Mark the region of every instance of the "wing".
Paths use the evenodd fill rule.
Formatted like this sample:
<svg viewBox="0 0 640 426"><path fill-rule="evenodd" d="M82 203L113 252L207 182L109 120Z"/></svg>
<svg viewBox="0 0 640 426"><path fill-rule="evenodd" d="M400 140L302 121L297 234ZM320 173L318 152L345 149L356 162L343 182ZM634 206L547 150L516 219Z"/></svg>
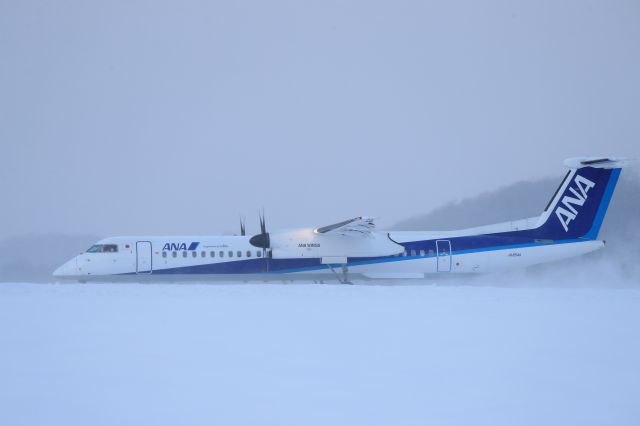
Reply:
<svg viewBox="0 0 640 426"><path fill-rule="evenodd" d="M352 219L326 226L320 227L314 230L316 233L323 234L331 233L348 236L368 236L375 230L374 218L364 217L357 217Z"/></svg>

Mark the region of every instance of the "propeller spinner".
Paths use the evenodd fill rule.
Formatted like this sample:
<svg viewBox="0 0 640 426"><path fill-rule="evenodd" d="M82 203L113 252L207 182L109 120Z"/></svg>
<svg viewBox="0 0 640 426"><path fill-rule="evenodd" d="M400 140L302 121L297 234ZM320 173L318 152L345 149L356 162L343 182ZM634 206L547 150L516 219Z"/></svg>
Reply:
<svg viewBox="0 0 640 426"><path fill-rule="evenodd" d="M263 255L266 249L270 248L270 238L269 234L266 230L266 224L264 210L259 216L261 233L256 235L252 236L249 241L253 246L258 247L263 249Z"/></svg>

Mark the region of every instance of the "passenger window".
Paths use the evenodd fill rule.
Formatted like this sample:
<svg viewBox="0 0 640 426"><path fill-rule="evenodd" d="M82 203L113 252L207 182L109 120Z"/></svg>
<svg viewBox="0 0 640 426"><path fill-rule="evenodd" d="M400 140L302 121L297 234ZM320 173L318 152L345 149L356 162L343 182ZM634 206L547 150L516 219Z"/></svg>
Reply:
<svg viewBox="0 0 640 426"><path fill-rule="evenodd" d="M411 250L411 256L416 256L416 250Z"/></svg>
<svg viewBox="0 0 640 426"><path fill-rule="evenodd" d="M250 258L251 256L251 252L252 251L248 250L246 252L246 257Z"/></svg>
<svg viewBox="0 0 640 426"><path fill-rule="evenodd" d="M219 257L222 257L220 258L224 257L224 251L220 251L219 253Z"/></svg>
<svg viewBox="0 0 640 426"><path fill-rule="evenodd" d="M228 255L230 258L233 257L233 251L229 251L228 254Z"/></svg>
<svg viewBox="0 0 640 426"><path fill-rule="evenodd" d="M425 256L425 251L426 250L422 249L420 251L420 256Z"/></svg>
<svg viewBox="0 0 640 426"><path fill-rule="evenodd" d="M262 255L261 251L256 251L256 254L258 258L262 257Z"/></svg>
<svg viewBox="0 0 640 426"><path fill-rule="evenodd" d="M172 252L172 257L175 258L177 257L177 252L175 251Z"/></svg>
<svg viewBox="0 0 640 426"><path fill-rule="evenodd" d="M195 251L192 252L192 257L195 258L197 257L197 252Z"/></svg>
<svg viewBox="0 0 640 426"><path fill-rule="evenodd" d="M187 252L185 251L182 252L183 258L186 258L187 256Z"/></svg>
<svg viewBox="0 0 640 426"><path fill-rule="evenodd" d="M429 249L428 254L429 256L433 256L434 255L434 251L433 249Z"/></svg>
<svg viewBox="0 0 640 426"><path fill-rule="evenodd" d="M242 257L242 253L239 249L236 254L237 254L237 257Z"/></svg>
<svg viewBox="0 0 640 426"><path fill-rule="evenodd" d="M165 258L167 257L167 252L165 251L162 252L162 257Z"/></svg>
<svg viewBox="0 0 640 426"><path fill-rule="evenodd" d="M213 258L215 257L215 252L213 251L210 252L210 257Z"/></svg>
<svg viewBox="0 0 640 426"><path fill-rule="evenodd" d="M204 257L202 258L206 257L206 252L205 251L201 251L201 257Z"/></svg>

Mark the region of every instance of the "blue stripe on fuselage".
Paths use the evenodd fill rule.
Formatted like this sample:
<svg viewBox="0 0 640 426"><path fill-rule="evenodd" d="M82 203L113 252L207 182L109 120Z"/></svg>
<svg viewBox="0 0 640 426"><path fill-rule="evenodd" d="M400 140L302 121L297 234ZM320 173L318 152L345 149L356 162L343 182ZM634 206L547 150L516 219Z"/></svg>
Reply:
<svg viewBox="0 0 640 426"><path fill-rule="evenodd" d="M153 270L153 274L260 274L289 273L329 269L332 265L322 264L319 258L274 259L257 258L253 259L239 260ZM534 230L524 230L503 233L449 238L452 248L451 254L455 255L522 248L537 246L545 246L588 241L588 238L573 239L549 242L536 241L532 236ZM446 238L401 243L407 252L424 250L425 256L394 256L358 258L348 258L348 266L354 266L437 257L436 241Z"/></svg>

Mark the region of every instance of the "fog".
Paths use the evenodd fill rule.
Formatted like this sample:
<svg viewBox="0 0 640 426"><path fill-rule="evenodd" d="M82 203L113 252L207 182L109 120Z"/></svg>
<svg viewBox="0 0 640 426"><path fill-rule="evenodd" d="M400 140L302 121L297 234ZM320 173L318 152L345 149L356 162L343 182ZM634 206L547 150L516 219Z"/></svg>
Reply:
<svg viewBox="0 0 640 426"><path fill-rule="evenodd" d="M168 285L51 283L53 269L100 238L117 235L224 234L238 232L238 214L247 215L249 234L258 231L257 211L266 209L268 230L325 225L359 215L375 216L381 229L439 230L474 226L540 214L564 173L564 158L597 155L640 157L640 3L636 1L363 1L111 1L107 2L4 0L0 10L0 425L258 424L263 425L568 425L640 425L640 288L640 180L637 169L624 170L602 230L606 249L580 258L498 275L317 285L296 284Z"/></svg>
<svg viewBox="0 0 640 426"><path fill-rule="evenodd" d="M110 2L103 4L67 1L52 3L25 1L0 4L0 190L3 198L0 213L0 280L49 280L50 270L101 237L131 234L225 234L237 232L239 213L248 216L248 233L257 232L257 210L266 208L268 229L319 226L363 214L377 217L380 228L431 230L480 225L539 214L563 173L562 159L580 155L619 155L638 157L640 94L640 8L636 2L445 2L350 2L292 3ZM638 206L637 185L613 198L622 216L607 217L604 229L639 229L631 219ZM612 236L611 242L632 242L626 230ZM623 171L623 179L638 175L634 169Z"/></svg>
<svg viewBox="0 0 640 426"><path fill-rule="evenodd" d="M236 231L238 214L248 215L249 233L257 230L257 210L266 208L269 228L323 225L362 214L375 216L385 228L405 219L516 181L561 176L563 158L581 155L619 155L637 157L640 128L640 7L637 1L489 2L282 2L116 1L103 3L74 1L40 2L26 0L0 3L0 151L0 237L51 234L99 236L135 234L212 234Z"/></svg>

